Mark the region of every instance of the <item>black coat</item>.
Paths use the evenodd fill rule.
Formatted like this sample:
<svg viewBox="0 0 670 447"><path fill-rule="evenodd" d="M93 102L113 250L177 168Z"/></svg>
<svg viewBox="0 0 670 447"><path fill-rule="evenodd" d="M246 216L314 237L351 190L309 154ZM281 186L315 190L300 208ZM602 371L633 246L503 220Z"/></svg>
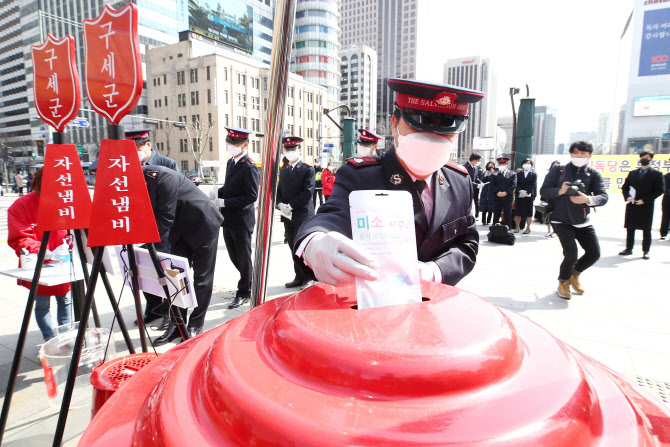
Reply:
<svg viewBox="0 0 670 447"><path fill-rule="evenodd" d="M153 150L150 156L143 165L163 166L178 172L176 162L172 159L168 157L164 156L160 154L157 151Z"/></svg>
<svg viewBox="0 0 670 447"><path fill-rule="evenodd" d="M527 198L534 200L537 194L537 174L534 172L529 172L527 177L525 176L525 172L521 171L516 174L516 180L517 178L515 197L519 198L518 197L518 193L520 190L524 190L532 196Z"/></svg>
<svg viewBox="0 0 670 447"><path fill-rule="evenodd" d="M490 193L494 200L495 201L512 201L513 197L513 193L517 184L517 176L515 172L508 170L504 172L500 171L490 176L491 191ZM508 196L502 197L498 197L497 192L506 192Z"/></svg>
<svg viewBox="0 0 670 447"><path fill-rule="evenodd" d="M163 166L142 166L144 176L161 241L156 247L157 251L169 252L169 246L183 242L194 249L205 242L214 238L218 239L219 227L223 219L219 212L206 195L195 186L193 182L183 175Z"/></svg>
<svg viewBox="0 0 670 447"><path fill-rule="evenodd" d="M352 238L349 202L349 192L356 190L402 190L410 192L413 198L417 252L419 261L427 262L431 261L436 262L442 273L442 283L455 285L473 269L478 251L479 238L471 208L473 200L471 182L461 166L455 164L450 167L442 167L433 178L434 200L432 218L432 222L428 223L421 199L409 175L399 162L393 148L378 158L369 157L361 163L356 162L357 159L350 159L339 169L335 185L329 200L319 207L318 213L303 224L296 238L296 247L311 233L319 231L324 232L335 231ZM303 260L295 258L312 277L314 273L306 267Z"/></svg>
<svg viewBox="0 0 670 447"><path fill-rule="evenodd" d="M662 207L664 213L670 213L670 172L663 175L664 181L664 193L662 201Z"/></svg>
<svg viewBox="0 0 670 447"><path fill-rule="evenodd" d="M298 226L310 216L314 215L314 205L312 200L315 187L315 171L313 167L300 161L298 161L292 170L290 164L285 165L280 171L276 202L290 205L292 209L292 219L290 220L282 216L280 221Z"/></svg>
<svg viewBox="0 0 670 447"><path fill-rule="evenodd" d="M657 197L664 193L663 176L661 172L649 166L647 173L640 179L640 169L633 170L629 173L622 187L623 198L626 200L630 197L630 187L635 188L635 200L643 200L644 205L626 205L625 220L624 227L634 229L651 229L654 210L654 202Z"/></svg>
<svg viewBox="0 0 670 447"><path fill-rule="evenodd" d="M473 184L475 184L482 183L481 178L483 174L483 170L478 166L474 167L469 163L471 162L467 162L462 165L467 169L467 170Z"/></svg>
<svg viewBox="0 0 670 447"><path fill-rule="evenodd" d="M255 202L258 196L259 182L259 171L254 161L245 154L235 163L233 157L228 161L224 185L218 191L218 197L225 200L225 206L219 209L224 219L222 225L224 228L246 228L252 232L255 224Z"/></svg>

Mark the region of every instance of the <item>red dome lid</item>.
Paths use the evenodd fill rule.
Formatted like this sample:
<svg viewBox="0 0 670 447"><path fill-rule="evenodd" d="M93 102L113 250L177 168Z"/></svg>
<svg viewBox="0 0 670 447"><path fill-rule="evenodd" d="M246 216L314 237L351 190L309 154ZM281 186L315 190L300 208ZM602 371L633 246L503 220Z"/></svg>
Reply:
<svg viewBox="0 0 670 447"><path fill-rule="evenodd" d="M162 355L135 375L105 404L85 433L79 446L321 446L442 446L451 445L522 446L624 446L663 445L670 442L670 419L664 409L637 393L630 385L598 363L567 346L530 321L492 305L460 289L433 283L422 283L427 302L356 311L354 289L317 285L292 296L271 301Z"/></svg>

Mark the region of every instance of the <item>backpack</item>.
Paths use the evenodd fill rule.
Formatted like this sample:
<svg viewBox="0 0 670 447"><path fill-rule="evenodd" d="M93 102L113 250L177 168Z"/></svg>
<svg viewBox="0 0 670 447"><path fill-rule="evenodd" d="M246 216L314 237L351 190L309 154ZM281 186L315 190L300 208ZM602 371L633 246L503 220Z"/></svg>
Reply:
<svg viewBox="0 0 670 447"><path fill-rule="evenodd" d="M514 233L509 229L507 225L498 224L489 227L490 230L487 236L489 242L508 245L514 245L516 239Z"/></svg>

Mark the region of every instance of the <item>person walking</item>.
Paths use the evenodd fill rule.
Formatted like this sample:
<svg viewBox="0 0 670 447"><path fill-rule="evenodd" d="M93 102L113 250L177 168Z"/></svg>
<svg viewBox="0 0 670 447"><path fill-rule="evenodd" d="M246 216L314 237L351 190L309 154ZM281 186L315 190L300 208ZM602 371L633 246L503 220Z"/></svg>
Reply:
<svg viewBox="0 0 670 447"><path fill-rule="evenodd" d="M17 170L14 176L14 180L16 185L17 192L19 196L23 196L24 179L22 175Z"/></svg>
<svg viewBox="0 0 670 447"><path fill-rule="evenodd" d="M327 201L331 194L335 183L336 178L335 173L334 167L332 163L329 163L326 169L323 170L321 178L323 187L324 200Z"/></svg>
<svg viewBox="0 0 670 447"><path fill-rule="evenodd" d="M253 131L238 128L226 127L228 134L226 139L228 155L232 158L228 160L224 185L216 191L216 203L223 217L222 230L224 241L231 261L240 274L234 301L227 307L231 309L239 307L249 301L251 293L252 273L251 238L255 224L255 205L258 195L260 174L255 163L248 155L249 136Z"/></svg>
<svg viewBox="0 0 670 447"><path fill-rule="evenodd" d="M480 207L479 199L480 195L480 189L484 186L480 178L483 173L480 167L482 156L476 153L472 153L470 156L468 161L463 165L467 170L473 186L473 199L475 207L475 219L479 219Z"/></svg>
<svg viewBox="0 0 670 447"><path fill-rule="evenodd" d="M517 173L517 184L515 192L515 220L516 226L514 232L518 234L520 227L521 219L526 218L526 227L523 234L529 234L533 215L533 204L537 194L537 174L531 171L533 164L532 159L528 158L522 161L522 171Z"/></svg>
<svg viewBox="0 0 670 447"><path fill-rule="evenodd" d="M670 172L664 175L664 193L662 201L662 217L660 231L660 239L663 240L667 237L670 224Z"/></svg>
<svg viewBox="0 0 670 447"><path fill-rule="evenodd" d="M295 240L299 227L306 219L315 214L312 199L315 181L315 169L301 160L302 152L301 145L303 138L293 136L283 137L284 153L290 163L281 169L277 192L277 207L281 212L281 219L285 227L285 233L292 253L295 249ZM309 277L300 270L298 266L294 264L295 278L284 286L288 288L302 287L310 281Z"/></svg>
<svg viewBox="0 0 670 447"><path fill-rule="evenodd" d="M643 231L643 239L642 244L643 254L642 258L646 260L650 259L651 233L655 199L664 193L663 178L661 172L650 166L654 155L653 151L642 151L639 155L640 168L634 170L629 173L622 187L622 192L626 205L624 226L627 230L626 248L618 254L624 256L632 255L634 243L635 231L639 229Z"/></svg>
<svg viewBox="0 0 670 447"><path fill-rule="evenodd" d="M517 177L516 173L508 169L509 158L505 157L499 157L497 161L499 165L498 167L499 171L495 173L491 176L491 194L493 198L494 208L493 225L498 224L502 213L503 217L503 223L511 228L512 215L513 193L516 188L517 181Z"/></svg>
<svg viewBox="0 0 670 447"><path fill-rule="evenodd" d="M571 143L569 151L571 155L570 164L553 166L545 178L540 192L541 196L549 200L553 207L551 222L563 249L563 259L559 270L557 295L567 300L572 298L571 287L577 293L582 294L586 291L581 284L580 275L600 258L600 246L595 230L590 220L590 207L605 205L608 200L601 174L596 170L586 166L593 152L593 144L583 141ZM577 242L585 253L578 259Z"/></svg>

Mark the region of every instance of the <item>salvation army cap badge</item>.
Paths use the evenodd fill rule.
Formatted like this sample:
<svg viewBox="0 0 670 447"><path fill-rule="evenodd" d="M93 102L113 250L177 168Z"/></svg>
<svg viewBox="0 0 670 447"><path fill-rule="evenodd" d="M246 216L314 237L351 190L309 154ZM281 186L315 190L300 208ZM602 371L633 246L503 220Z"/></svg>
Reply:
<svg viewBox="0 0 670 447"><path fill-rule="evenodd" d="M393 174L390 180L392 184L397 185L401 184L403 181L403 177L399 174Z"/></svg>

